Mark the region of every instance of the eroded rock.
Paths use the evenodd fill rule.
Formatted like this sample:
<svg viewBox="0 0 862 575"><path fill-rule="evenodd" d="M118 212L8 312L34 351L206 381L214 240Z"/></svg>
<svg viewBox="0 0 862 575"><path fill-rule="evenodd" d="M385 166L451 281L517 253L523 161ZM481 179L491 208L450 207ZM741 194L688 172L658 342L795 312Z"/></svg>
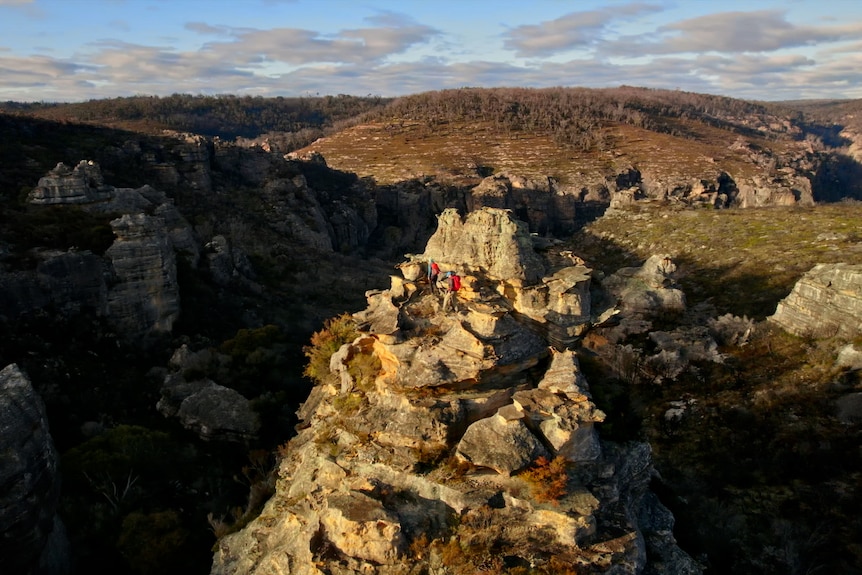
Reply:
<svg viewBox="0 0 862 575"><path fill-rule="evenodd" d="M862 334L862 265L836 264L817 264L798 281L789 295L779 303L774 314L768 319L790 332L802 336L830 337L835 336L852 338Z"/></svg>
<svg viewBox="0 0 862 575"><path fill-rule="evenodd" d="M60 487L59 457L50 433L44 405L27 376L15 363L0 370L0 485L4 486L0 494L0 554L3 558L3 572L27 574L45 573L50 575L68 573L69 549L62 524L56 514L59 505Z"/></svg>

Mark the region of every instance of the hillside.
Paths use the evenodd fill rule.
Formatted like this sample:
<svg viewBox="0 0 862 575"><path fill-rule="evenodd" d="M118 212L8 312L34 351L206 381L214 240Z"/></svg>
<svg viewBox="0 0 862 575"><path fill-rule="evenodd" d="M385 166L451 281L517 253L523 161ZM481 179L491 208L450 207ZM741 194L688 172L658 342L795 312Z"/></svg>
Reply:
<svg viewBox="0 0 862 575"><path fill-rule="evenodd" d="M66 123L79 123L152 134L167 130L196 133L223 139L263 144L275 151L319 151L331 166L388 184L412 178L438 177L471 186L490 173L513 173L524 177L553 178L562 185L577 181L582 174L613 175L628 167L653 171L656 178L674 181L724 171L738 179L798 167L801 158L850 146L859 126L859 101L809 101L762 103L696 93L624 87L612 89L555 88L551 89L463 89L424 93L398 98L338 96L290 98L173 95L165 98L140 96L65 104L36 104L0 103L0 111ZM848 176L841 183L851 183L849 194L859 192ZM816 171L816 164L801 168Z"/></svg>
<svg viewBox="0 0 862 575"><path fill-rule="evenodd" d="M296 406L309 393L302 349L329 316L363 307L367 290L382 290L404 254L422 252L445 208L507 207L527 223L537 244L571 251L586 261L596 283L659 253L672 257L689 310L657 317L654 330L696 329L727 313L754 329L747 346L720 345L725 362L698 361L677 377L665 377L641 362L659 347L646 331L615 337L613 362L598 355L614 327L598 328L575 347L605 421L596 426L604 441L649 441L658 473L652 487L675 514L679 544L713 573L861 572L859 540L859 420L836 420L836 403L862 390L858 370L835 367L838 339L792 336L765 321L815 263L862 264L859 149L853 121L858 102L757 103L679 92L622 88L613 90L455 90L386 101L334 98L304 103L314 113L303 117L285 101L178 97L149 102L137 98L69 105L2 106L0 154L0 360L20 363L43 398L67 470L108 461L121 481L153 460L151 446L127 458L129 441L171 445L121 502L104 498L111 488L80 475L65 481L62 505L78 560L85 569L107 560L119 573L140 558L143 573L207 573L216 534L239 530L257 515L272 489L280 446L293 436ZM33 192L44 176L43 199L64 190L57 177L98 164L101 175L83 185L96 196L115 185L141 219L163 219L177 237L156 244L175 247L175 266L155 277L181 295L181 313L171 331L127 342L106 307L95 313L72 297L82 284L93 301L138 276L117 274L125 205L117 199L89 206L33 203ZM259 436L243 443L203 438L152 408L166 392L179 402L186 388L165 392L164 377L176 358L187 363L181 377L205 378L245 395L263 423ZM679 405L694 406L677 425L666 425L666 413ZM185 115L153 110L186 102L199 106ZM94 280L65 273L80 262L97 273ZM168 547L143 547L133 542L152 536Z"/></svg>
<svg viewBox="0 0 862 575"><path fill-rule="evenodd" d="M0 103L0 111L58 122L86 124L156 135L164 130L189 132L231 140L238 138L256 138L264 134L277 132L285 143L307 142L335 126L361 114L386 104L388 100L377 97L356 97L344 95L302 98L275 98L223 96L196 96L185 94L176 94L167 97L141 96L96 100L78 103Z"/></svg>
<svg viewBox="0 0 862 575"><path fill-rule="evenodd" d="M511 174L535 180L550 180L555 189L570 194L598 185L621 188L632 183L626 174L637 172L642 179L637 185L650 198L686 197L698 186L720 188L722 178L729 178L735 186L771 190L781 188L799 198L810 193L815 201L834 201L843 197L862 198L858 163L859 133L851 128L845 131L839 121L852 122L852 102L842 105L840 116L831 102L808 106L770 105L696 94L622 87L608 90L559 89L538 90L516 89L461 89L400 98L355 120L357 124L330 134L296 153L320 152L331 166L390 184L413 178L435 178L460 186L473 187L488 175Z"/></svg>

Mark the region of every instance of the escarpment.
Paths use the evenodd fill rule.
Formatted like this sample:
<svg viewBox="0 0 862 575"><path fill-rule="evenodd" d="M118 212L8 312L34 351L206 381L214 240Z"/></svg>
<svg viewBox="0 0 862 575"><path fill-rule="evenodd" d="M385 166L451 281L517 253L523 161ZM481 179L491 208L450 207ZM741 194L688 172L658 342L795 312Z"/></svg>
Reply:
<svg viewBox="0 0 862 575"><path fill-rule="evenodd" d="M506 211L485 207L462 218L455 212L444 212L424 254L409 257L388 289L368 291L368 307L354 315L360 334L331 356L329 375L323 376L299 411L298 434L285 446L276 492L255 521L218 542L211 573L219 575L282 572L299 574L452 572L480 568L498 572L521 567L548 574L570 569L585 573L641 573L649 563L655 573L700 573L701 567L677 547L668 527L673 517L648 490L652 469L648 444L618 445L602 441L594 426L606 416L595 405L575 352L548 336L579 332L565 317L574 317L584 329L589 322L589 271L581 265L558 264L534 251L524 225ZM454 311L443 311L441 297L425 280L424 267L433 258L444 271L458 271L464 278ZM542 306L551 291L556 298L572 296L570 315L556 304ZM549 288L555 282L568 282L569 289Z"/></svg>

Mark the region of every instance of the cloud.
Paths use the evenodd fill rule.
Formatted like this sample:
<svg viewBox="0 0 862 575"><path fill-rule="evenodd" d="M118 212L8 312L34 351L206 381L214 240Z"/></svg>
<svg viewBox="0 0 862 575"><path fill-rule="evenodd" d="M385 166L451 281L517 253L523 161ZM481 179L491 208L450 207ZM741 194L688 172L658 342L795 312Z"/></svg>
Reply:
<svg viewBox="0 0 862 575"><path fill-rule="evenodd" d="M8 99L24 101L32 101L34 92L46 95L40 99L49 99L64 100L79 99L82 89L76 82L79 73L88 71L87 66L64 60L60 60L44 56L21 57L13 56L0 56L0 75L4 79L0 88L0 99Z"/></svg>
<svg viewBox="0 0 862 575"><path fill-rule="evenodd" d="M226 26L214 26L200 22L189 22L184 25L184 29L204 35L213 35L222 36L231 34L231 29Z"/></svg>
<svg viewBox="0 0 862 575"><path fill-rule="evenodd" d="M655 33L624 37L603 47L610 53L635 57L647 54L660 54L710 52L730 53L765 52L808 46L823 43L862 39L862 24L823 26L797 26L788 21L784 12L780 11L765 10L748 12L723 12L680 21L659 27Z"/></svg>
<svg viewBox="0 0 862 575"><path fill-rule="evenodd" d="M403 53L415 45L426 43L439 36L441 32L431 27L418 24L403 16L388 11L366 20L373 26L363 28L345 29L334 35L326 35L310 30L287 28L260 29L215 27L199 23L190 23L185 28L204 34L217 34L233 38L231 40L207 42L202 51L217 55L236 65L251 65L264 62L278 62L296 66L323 63L357 64L372 61L380 61L389 56Z"/></svg>
<svg viewBox="0 0 862 575"><path fill-rule="evenodd" d="M514 28L504 35L504 45L507 49L514 50L518 56L525 57L548 56L578 48L590 47L598 43L615 22L632 18L661 10L657 5L634 3L627 5L603 8L598 10L569 13L559 18L534 25L525 25Z"/></svg>

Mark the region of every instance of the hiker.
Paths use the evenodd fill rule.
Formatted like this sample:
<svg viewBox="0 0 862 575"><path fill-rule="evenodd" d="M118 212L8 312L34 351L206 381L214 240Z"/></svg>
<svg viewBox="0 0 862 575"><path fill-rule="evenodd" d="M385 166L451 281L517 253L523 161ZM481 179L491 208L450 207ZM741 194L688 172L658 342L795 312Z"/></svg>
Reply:
<svg viewBox="0 0 862 575"><path fill-rule="evenodd" d="M461 279L457 272L447 272L447 288L442 307L443 311L447 311L451 303L452 311L457 311L457 293L461 286Z"/></svg>
<svg viewBox="0 0 862 575"><path fill-rule="evenodd" d="M432 294L436 294L436 286L440 272L440 269L438 265L435 261L431 260L430 265L428 271L428 278Z"/></svg>

